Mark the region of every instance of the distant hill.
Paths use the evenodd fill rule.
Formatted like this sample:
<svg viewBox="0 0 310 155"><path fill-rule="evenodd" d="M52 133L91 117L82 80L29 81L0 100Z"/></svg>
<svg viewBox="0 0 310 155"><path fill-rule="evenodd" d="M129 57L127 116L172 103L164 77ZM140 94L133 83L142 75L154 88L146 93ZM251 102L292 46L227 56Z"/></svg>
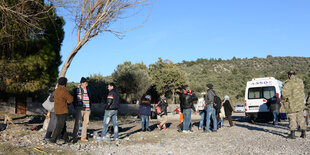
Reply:
<svg viewBox="0 0 310 155"><path fill-rule="evenodd" d="M201 92L205 91L205 85L208 83L212 83L216 91L221 98L226 94L230 96L231 98L236 99L240 102L244 100L244 93L246 82L253 78L266 77L274 77L279 80L283 81L287 80L287 72L291 69L296 70L297 76L304 80L305 88L305 93L308 93L310 90L310 57L273 57L269 55L267 58L259 58L255 57L250 59L246 58L242 59L238 58L234 58L230 60L214 59L198 59L195 61L185 61L177 64L182 70L186 72L189 80L189 87L197 92Z"/></svg>

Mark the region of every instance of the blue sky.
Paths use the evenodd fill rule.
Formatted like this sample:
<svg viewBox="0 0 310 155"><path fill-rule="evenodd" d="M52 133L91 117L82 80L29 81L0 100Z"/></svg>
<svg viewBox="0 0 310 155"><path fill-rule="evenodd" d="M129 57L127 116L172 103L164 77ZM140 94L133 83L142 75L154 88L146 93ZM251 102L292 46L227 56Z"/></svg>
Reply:
<svg viewBox="0 0 310 155"><path fill-rule="evenodd" d="M77 54L67 72L66 77L71 81L78 82L82 76L87 77L91 74L100 74L104 76L111 75L118 65L126 61L130 61L133 63L142 62L148 65L157 61L159 57L171 60L175 63L194 60L201 58L215 58L230 59L234 57L240 58L265 57L268 55L277 56L295 56L310 57L310 0L200 0L187 1L183 0L158 0L149 8L147 8L138 15L117 23L113 26L118 29L123 30L142 23L147 14L151 8L151 14L147 22L143 27L126 33L124 38L120 40L111 34L102 34L90 40ZM74 23L65 17L66 23L65 28L65 37L61 51L63 63L76 44L76 32L73 32Z"/></svg>

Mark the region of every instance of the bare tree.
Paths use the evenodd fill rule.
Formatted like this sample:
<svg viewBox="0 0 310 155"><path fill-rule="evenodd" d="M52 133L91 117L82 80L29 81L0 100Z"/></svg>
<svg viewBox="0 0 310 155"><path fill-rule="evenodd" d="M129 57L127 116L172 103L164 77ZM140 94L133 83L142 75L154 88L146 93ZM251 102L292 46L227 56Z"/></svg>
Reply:
<svg viewBox="0 0 310 155"><path fill-rule="evenodd" d="M137 9L142 8L147 5L149 5L151 0L78 0L74 1L70 0L66 1L62 0L57 4L63 4L63 7L68 10L72 17L74 17L75 24L77 31L77 44L71 52L64 64L60 72L59 77L65 76L68 69L73 59L80 49L92 38L96 36L101 33L108 32L112 33L118 37L121 37L123 33L133 29L131 29L120 31L112 30L110 27L112 23L114 23L119 20L123 19L130 16L124 14L133 9Z"/></svg>
<svg viewBox="0 0 310 155"><path fill-rule="evenodd" d="M44 7L45 5L43 0L9 0L11 1L5 0L0 0L0 27L1 33L0 37L1 43L4 43L8 41L15 41L11 39L8 39L4 41L4 39L8 38L12 38L14 36L20 36L19 39L23 39L22 37L29 33L27 30L32 31L32 33L39 33L38 31L42 30L42 27L40 26L40 22L42 19L47 17L43 15L46 14L54 8L52 7ZM15 24L15 29L11 29L10 25ZM18 28L23 26L23 29Z"/></svg>

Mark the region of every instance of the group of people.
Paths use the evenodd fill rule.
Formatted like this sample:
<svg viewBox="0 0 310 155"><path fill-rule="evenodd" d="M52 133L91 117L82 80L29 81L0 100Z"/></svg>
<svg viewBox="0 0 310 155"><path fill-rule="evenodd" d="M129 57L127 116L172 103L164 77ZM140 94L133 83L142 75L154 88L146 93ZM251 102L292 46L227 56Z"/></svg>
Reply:
<svg viewBox="0 0 310 155"><path fill-rule="evenodd" d="M201 117L198 128L199 130L204 129L204 132L209 132L211 131L211 127L210 126L212 122L212 130L213 132L217 132L217 129L223 126L223 122L225 117L227 117L229 122L230 126L233 126L232 117L231 119L233 109L231 106L230 100L228 95L225 95L224 99L223 101L219 101L221 103L217 103L220 98L218 97L216 93L213 89L213 85L211 84L207 84L206 86L207 94L207 98L203 93L203 97L199 99L198 98L194 92L190 90L183 90L180 94L180 103L181 111L183 115L183 125L182 132L186 133L190 133L192 132L191 127L191 111L192 109L196 115L197 113L196 109L193 103L194 101L198 101L197 105L197 110L198 110Z"/></svg>
<svg viewBox="0 0 310 155"><path fill-rule="evenodd" d="M82 77L78 86L74 91L73 97L67 90L66 87L67 82L67 78L61 76L58 80L58 85L54 92L50 94L48 99L50 104L53 104L52 108L49 111L50 119L45 137L45 140L55 144L58 139L63 139L65 143L71 142L76 143L78 140L78 132L82 122L81 141L87 142L87 127L89 122L89 118L91 111L91 103L90 96L91 93L88 88L88 82L86 78ZM96 138L97 141L113 140L118 141L118 129L117 118L120 101L120 96L118 92L114 83L109 83L108 88L109 92L107 98L107 103L105 107L105 111L104 115L103 126L101 136ZM73 103L75 111L75 119L74 128L72 134L73 139L69 139L66 128L66 122L69 111L67 106L72 103ZM111 120L112 120L114 132L114 138L112 139L106 137L108 129L108 126Z"/></svg>
<svg viewBox="0 0 310 155"><path fill-rule="evenodd" d="M91 93L88 87L88 82L86 78L82 77L78 86L74 91L73 96L66 90L67 78L61 76L58 80L58 85L54 92L48 98L49 102L54 104L53 108L49 110L50 121L46 132L45 139L52 143L56 143L57 139L61 138L66 142L71 142L76 143L78 140L78 131L82 122L81 141L87 142L87 128L92 105L90 99ZM181 124L182 132L187 133L192 132L191 127L191 115L192 109L196 115L198 111L201 116L198 129L204 129L204 132L217 132L218 128L222 127L223 125L224 118L227 117L230 126L233 127L232 116L231 118L233 109L228 95L224 95L224 100L220 100L213 88L213 84L206 84L206 95L199 99L197 110L194 105L194 101L198 101L198 98L193 91L184 89L179 93L181 113L183 117L183 121ZM270 100L270 104L268 105L274 116L273 124L277 124L279 117L281 102L283 107L281 110L287 114L289 119L290 133L288 137L289 138L295 139L295 132L299 126L301 133L301 137L306 138L306 131L305 120L303 114L303 110L305 109L304 98L304 88L303 81L295 76L295 72L292 70L288 72L288 80L283 85L281 100L278 93ZM118 125L117 121L118 111L120 104L120 96L114 83L109 83L108 88L109 92L107 98L107 102L105 105L105 109L102 132L100 136L95 137L95 140L100 141L114 140L118 142ZM141 126L142 131L152 131L149 127L149 121L152 114L151 95L145 95L142 99L139 106L139 115L142 121ZM166 98L162 97L156 107L157 114L160 121L157 127L161 130L167 130L166 123L168 119L167 112L168 103ZM72 135L73 139L69 139L66 129L66 122L69 111L67 106L72 103L73 103L76 112L75 115L75 122ZM113 139L106 137L109 124L112 120L114 135Z"/></svg>
<svg viewBox="0 0 310 155"><path fill-rule="evenodd" d="M149 127L149 120L151 119L152 111L153 110L151 110L153 106L151 104L151 95L145 95L147 96L143 97L139 106L139 115L141 119L141 128L143 132L147 131L151 131L151 129ZM160 130L167 130L166 123L168 119L167 115L167 111L168 103L166 97L162 97L159 102L155 107L156 111L155 113L157 116L159 121L160 121L157 127Z"/></svg>

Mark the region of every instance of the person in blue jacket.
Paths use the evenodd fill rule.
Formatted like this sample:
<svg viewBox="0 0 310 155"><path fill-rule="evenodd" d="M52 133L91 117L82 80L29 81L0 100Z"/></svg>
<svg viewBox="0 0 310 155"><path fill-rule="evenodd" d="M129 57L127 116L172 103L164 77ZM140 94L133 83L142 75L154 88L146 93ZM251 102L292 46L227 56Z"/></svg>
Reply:
<svg viewBox="0 0 310 155"><path fill-rule="evenodd" d="M139 114L142 121L142 130L143 132L147 131L151 131L151 129L149 127L149 118L151 115L151 97L150 95L146 95L141 101L139 107Z"/></svg>

